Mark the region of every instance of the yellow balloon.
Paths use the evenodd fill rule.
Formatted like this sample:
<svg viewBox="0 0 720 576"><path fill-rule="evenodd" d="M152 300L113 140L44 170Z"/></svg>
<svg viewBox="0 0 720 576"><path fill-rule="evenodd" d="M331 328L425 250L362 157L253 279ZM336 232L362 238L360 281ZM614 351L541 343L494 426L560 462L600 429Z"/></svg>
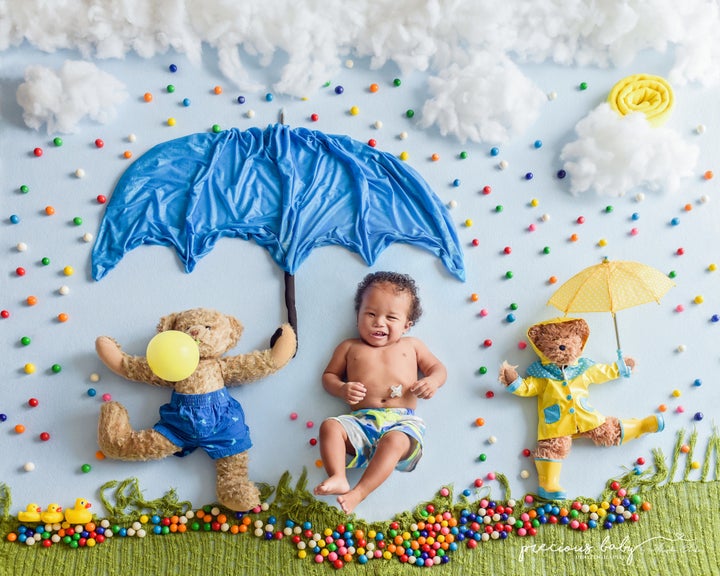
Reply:
<svg viewBox="0 0 720 576"><path fill-rule="evenodd" d="M199 361L199 348L195 340L183 331L167 330L159 333L151 339L146 350L146 357L150 368L155 375L164 380L171 382L176 382L188 378L197 368Z"/></svg>

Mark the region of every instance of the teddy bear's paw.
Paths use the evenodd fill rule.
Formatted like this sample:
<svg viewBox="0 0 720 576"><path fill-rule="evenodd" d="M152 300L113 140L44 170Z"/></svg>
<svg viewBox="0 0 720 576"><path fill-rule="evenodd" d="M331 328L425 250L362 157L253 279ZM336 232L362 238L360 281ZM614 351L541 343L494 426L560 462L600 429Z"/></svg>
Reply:
<svg viewBox="0 0 720 576"><path fill-rule="evenodd" d="M111 457L119 457L122 451L122 446L131 435L133 431L129 421L128 413L124 406L117 402L108 402L101 406L100 416L98 424L98 444L105 455Z"/></svg>
<svg viewBox="0 0 720 576"><path fill-rule="evenodd" d="M501 383L507 386L516 380L518 376L517 369L516 371L517 366L510 365L508 362L504 361L500 369L498 379Z"/></svg>
<svg viewBox="0 0 720 576"><path fill-rule="evenodd" d="M281 368L293 358L297 350L297 340L296 335L290 324L283 324L274 334L271 339L271 352L273 361L277 368Z"/></svg>
<svg viewBox="0 0 720 576"><path fill-rule="evenodd" d="M217 496L220 503L230 509L235 511L244 512L252 509L260 505L260 493L255 484L251 481L242 472L232 477L220 474L217 481Z"/></svg>
<svg viewBox="0 0 720 576"><path fill-rule="evenodd" d="M245 512L253 509L261 504L259 489L251 482L247 481L243 486L237 486L239 493L232 495L228 494L222 495L218 494L218 501L224 506L232 510L239 512Z"/></svg>
<svg viewBox="0 0 720 576"><path fill-rule="evenodd" d="M124 355L119 344L112 338L105 336L101 336L96 339L95 346L98 356L102 361L110 370L119 375L124 376L122 363Z"/></svg>

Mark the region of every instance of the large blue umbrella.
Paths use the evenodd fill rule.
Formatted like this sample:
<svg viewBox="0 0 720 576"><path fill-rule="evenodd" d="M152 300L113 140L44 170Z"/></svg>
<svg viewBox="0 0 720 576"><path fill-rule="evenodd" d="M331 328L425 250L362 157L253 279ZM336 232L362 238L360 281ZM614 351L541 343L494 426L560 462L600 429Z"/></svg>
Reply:
<svg viewBox="0 0 720 576"><path fill-rule="evenodd" d="M380 253L393 242L411 243L434 253L457 279L465 280L462 250L447 209L415 170L395 157L345 136L329 135L316 131L277 124L265 128L193 134L157 145L135 161L120 179L106 209L92 253L92 276L98 281L117 265L126 253L142 244L173 245L189 273L223 236L250 239L267 249L286 275L289 320L295 325L292 284L296 270L314 248L335 243L360 254L368 265L372 265Z"/></svg>

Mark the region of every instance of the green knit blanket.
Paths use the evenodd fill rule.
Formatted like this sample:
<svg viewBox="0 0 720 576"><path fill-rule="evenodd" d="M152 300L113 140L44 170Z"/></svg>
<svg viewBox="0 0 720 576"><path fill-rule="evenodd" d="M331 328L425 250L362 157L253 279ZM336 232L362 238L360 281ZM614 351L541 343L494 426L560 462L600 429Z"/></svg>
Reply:
<svg viewBox="0 0 720 576"><path fill-rule="evenodd" d="M326 574L334 572L333 560L338 556L345 574L413 574L434 561L420 561L422 550L431 550L441 560L429 568L438 575L530 574L677 575L720 575L720 436L714 431L703 450L698 447L698 434L678 432L674 453L668 458L655 449L653 463L644 473L633 470L610 482L600 498L578 498L554 504L513 500L506 477L497 475L504 494L494 500L489 494L472 501L443 490L436 498L387 521L370 523L316 500L308 490L304 472L294 484L286 472L274 487L262 486L265 508L239 518L212 505L195 509L170 490L161 500L145 501L136 479L108 483L99 489L107 514L105 524L113 537L92 537L103 519L95 518L96 530L77 535L72 527L39 535L36 544L21 543L23 535L45 531L39 526L24 527L11 512L11 494L7 486L0 484L1 517L0 522L0 574L72 574L76 576L128 573L152 575L213 573L228 570L245 575L263 575L283 573Z"/></svg>

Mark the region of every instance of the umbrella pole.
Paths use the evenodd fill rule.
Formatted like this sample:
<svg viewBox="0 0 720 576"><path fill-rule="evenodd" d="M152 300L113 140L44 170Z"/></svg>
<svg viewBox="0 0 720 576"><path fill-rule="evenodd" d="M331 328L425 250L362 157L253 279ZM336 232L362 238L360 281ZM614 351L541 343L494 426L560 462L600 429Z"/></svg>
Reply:
<svg viewBox="0 0 720 576"><path fill-rule="evenodd" d="M619 334L617 323L616 315L613 311L612 315L616 338L618 365L620 375L626 378L631 375L631 370L626 364L624 360L620 343Z"/></svg>
<svg viewBox="0 0 720 576"><path fill-rule="evenodd" d="M616 338L617 350L621 350L618 327L617 323L616 314L612 312L612 315L614 326Z"/></svg>
<svg viewBox="0 0 720 576"><path fill-rule="evenodd" d="M295 300L295 282L294 275L287 272L284 273L285 289L285 293L284 295L288 318L288 322L291 326L297 335L297 316Z"/></svg>

